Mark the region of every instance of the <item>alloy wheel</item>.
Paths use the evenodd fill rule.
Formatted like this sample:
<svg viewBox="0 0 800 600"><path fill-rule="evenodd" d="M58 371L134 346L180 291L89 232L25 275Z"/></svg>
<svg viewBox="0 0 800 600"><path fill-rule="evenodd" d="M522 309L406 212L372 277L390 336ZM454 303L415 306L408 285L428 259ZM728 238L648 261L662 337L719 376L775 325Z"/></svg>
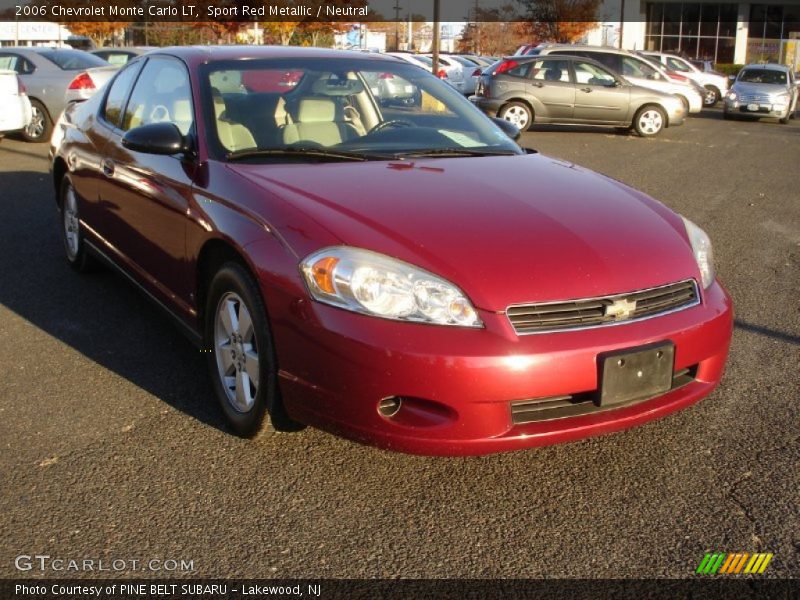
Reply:
<svg viewBox="0 0 800 600"><path fill-rule="evenodd" d="M661 113L657 110L651 109L643 112L639 117L638 125L641 131L648 135L655 135L663 128L663 119Z"/></svg>
<svg viewBox="0 0 800 600"><path fill-rule="evenodd" d="M518 127L521 131L525 131L529 123L529 116L526 110L519 106L510 106L504 113L503 118Z"/></svg>
<svg viewBox="0 0 800 600"><path fill-rule="evenodd" d="M240 296L233 292L227 292L220 299L216 312L214 337L217 369L220 380L230 405L239 413L247 413L253 408L259 385L259 356L251 314Z"/></svg>
<svg viewBox="0 0 800 600"><path fill-rule="evenodd" d="M39 139L44 134L45 128L45 114L36 106L32 104L31 111L32 116L31 121L25 129L25 132L28 137L32 139Z"/></svg>
<svg viewBox="0 0 800 600"><path fill-rule="evenodd" d="M69 186L64 197L62 215L67 256L70 261L76 261L80 247L80 223L77 200L74 190Z"/></svg>

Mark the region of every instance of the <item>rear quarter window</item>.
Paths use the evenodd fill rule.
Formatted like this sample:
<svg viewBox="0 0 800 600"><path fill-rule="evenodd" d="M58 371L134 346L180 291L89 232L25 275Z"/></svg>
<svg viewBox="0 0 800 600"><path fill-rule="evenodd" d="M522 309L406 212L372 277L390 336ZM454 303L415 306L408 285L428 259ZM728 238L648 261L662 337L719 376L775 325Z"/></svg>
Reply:
<svg viewBox="0 0 800 600"><path fill-rule="evenodd" d="M63 70L79 70L108 65L106 61L98 57L88 53L74 50L53 50L40 52L40 55Z"/></svg>

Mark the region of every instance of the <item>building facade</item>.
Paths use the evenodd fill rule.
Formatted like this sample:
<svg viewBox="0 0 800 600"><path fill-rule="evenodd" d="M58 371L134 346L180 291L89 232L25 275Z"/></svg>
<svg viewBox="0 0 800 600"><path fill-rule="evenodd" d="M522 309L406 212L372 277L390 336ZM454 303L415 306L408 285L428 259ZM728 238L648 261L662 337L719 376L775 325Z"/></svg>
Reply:
<svg viewBox="0 0 800 600"><path fill-rule="evenodd" d="M800 0L653 0L604 0L599 13L601 25L589 34L587 42L591 44L606 44L633 50L649 50L679 53L689 58L712 61L716 63L780 62L798 67L800 48Z"/></svg>

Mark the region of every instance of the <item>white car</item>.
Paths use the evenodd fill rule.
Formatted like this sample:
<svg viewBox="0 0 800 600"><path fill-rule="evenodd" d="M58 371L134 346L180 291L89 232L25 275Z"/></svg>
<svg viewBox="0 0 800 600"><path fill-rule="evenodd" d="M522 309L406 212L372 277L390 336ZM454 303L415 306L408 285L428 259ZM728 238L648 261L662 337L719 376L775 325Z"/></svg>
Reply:
<svg viewBox="0 0 800 600"><path fill-rule="evenodd" d="M723 74L712 71L703 71L687 60L673 54L654 52L641 52L642 55L653 60L657 60L665 67L684 76L702 86L707 91L703 102L707 106L714 106L722 99L729 86L728 78Z"/></svg>
<svg viewBox="0 0 800 600"><path fill-rule="evenodd" d="M24 86L14 70L0 70L0 136L5 133L24 129L32 121L32 108Z"/></svg>
<svg viewBox="0 0 800 600"><path fill-rule="evenodd" d="M463 71L459 64L456 69L447 59L440 57L440 62L439 69L436 75L443 80L459 91L464 93L464 86ZM388 52L387 54L414 64L430 72L432 69L432 58L426 55L401 52Z"/></svg>

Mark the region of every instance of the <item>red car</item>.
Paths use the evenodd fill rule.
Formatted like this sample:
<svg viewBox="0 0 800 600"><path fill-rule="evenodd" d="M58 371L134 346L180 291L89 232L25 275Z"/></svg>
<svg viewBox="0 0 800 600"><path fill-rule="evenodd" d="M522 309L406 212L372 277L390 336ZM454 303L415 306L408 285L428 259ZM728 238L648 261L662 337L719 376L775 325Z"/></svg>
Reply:
<svg viewBox="0 0 800 600"><path fill-rule="evenodd" d="M103 92L67 111L52 168L67 261L80 272L99 259L117 268L162 307L205 352L215 393L234 431L249 437L303 423L390 449L423 454L480 454L562 442L623 429L669 414L710 394L721 378L731 336L732 302L715 277L710 240L700 228L639 191L578 166L521 149L508 134L508 125L487 119L453 88L418 67L390 57L313 49L256 47L210 47L159 50L130 61ZM388 72L401 99L370 85ZM280 81L292 72L291 85L262 87L251 82Z"/></svg>

